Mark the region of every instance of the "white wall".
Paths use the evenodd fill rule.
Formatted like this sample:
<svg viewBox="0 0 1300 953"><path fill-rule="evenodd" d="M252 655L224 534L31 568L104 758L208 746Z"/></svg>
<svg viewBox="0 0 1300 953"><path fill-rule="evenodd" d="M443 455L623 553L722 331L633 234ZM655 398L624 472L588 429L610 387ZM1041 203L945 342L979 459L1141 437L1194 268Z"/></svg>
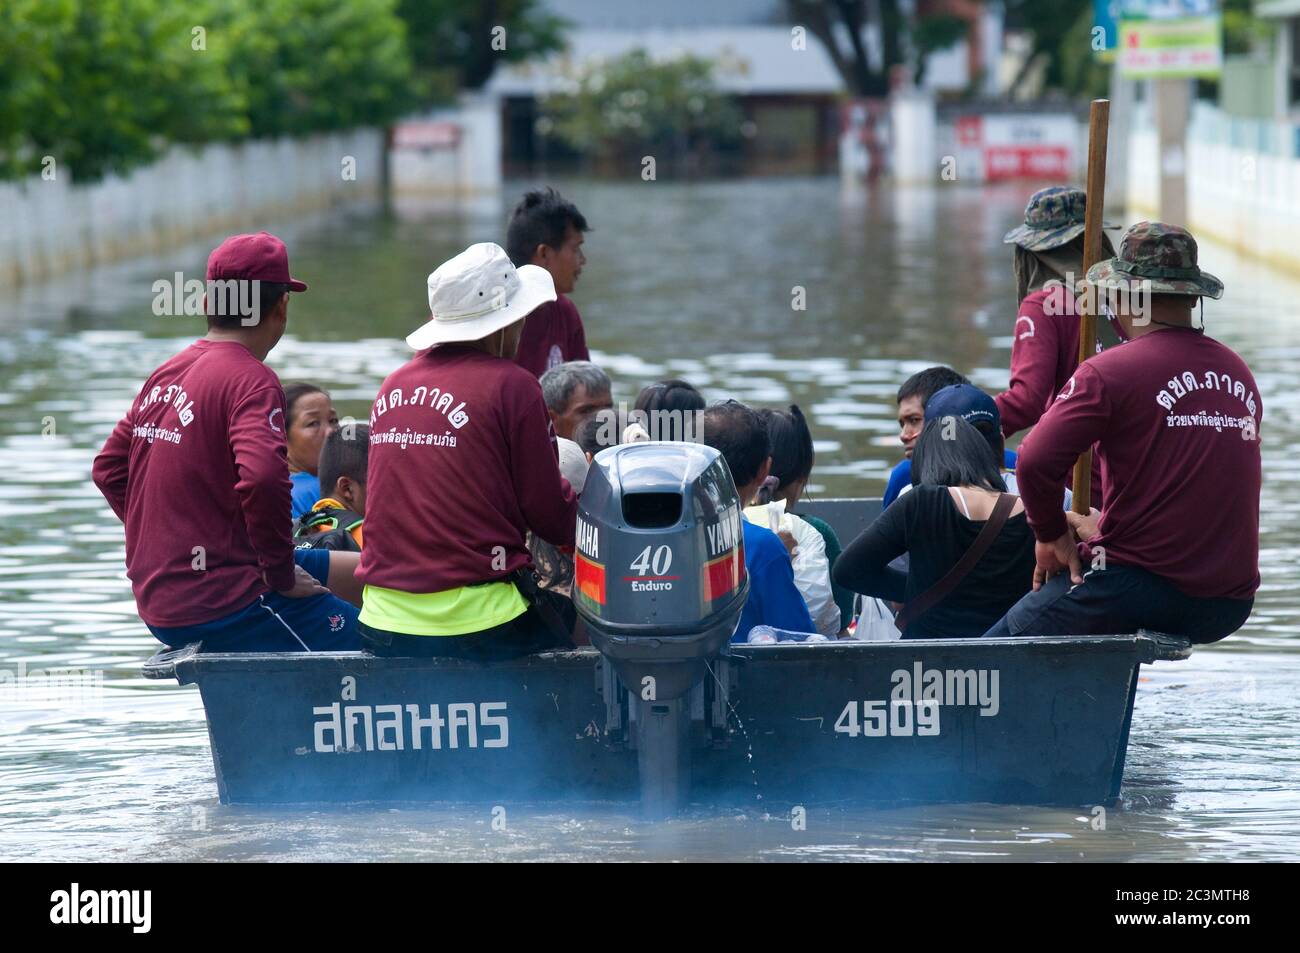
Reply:
<svg viewBox="0 0 1300 953"><path fill-rule="evenodd" d="M417 123L428 122L449 123L459 128L459 140L454 148L434 149L392 149L388 156L391 188L396 200L425 197L480 198L498 193L502 186L502 109L500 97L493 93L466 93L456 106L438 110L410 119Z"/></svg>
<svg viewBox="0 0 1300 953"><path fill-rule="evenodd" d="M935 184L938 175L937 124L934 98L930 94L918 91L897 91L891 98L891 172L896 184Z"/></svg>
<svg viewBox="0 0 1300 953"><path fill-rule="evenodd" d="M0 183L0 285L55 276L67 270L159 250L215 232L254 228L267 219L306 212L359 199L376 200L383 192L384 133L373 129L309 137L215 145L195 149L173 146L159 161L124 176L110 176L95 184L75 185L72 171L56 164L52 181L37 176L18 183ZM344 179L345 158L355 159L355 180Z"/></svg>
<svg viewBox="0 0 1300 953"><path fill-rule="evenodd" d="M1186 144L1188 227L1195 235L1209 237L1238 249L1243 253L1292 270L1300 266L1300 172L1300 159L1294 157L1295 124L1270 121L1231 119L1207 104L1196 103L1188 130ZM1143 111L1138 111L1129 139L1128 170L1129 218L1158 218L1159 191L1156 132Z"/></svg>

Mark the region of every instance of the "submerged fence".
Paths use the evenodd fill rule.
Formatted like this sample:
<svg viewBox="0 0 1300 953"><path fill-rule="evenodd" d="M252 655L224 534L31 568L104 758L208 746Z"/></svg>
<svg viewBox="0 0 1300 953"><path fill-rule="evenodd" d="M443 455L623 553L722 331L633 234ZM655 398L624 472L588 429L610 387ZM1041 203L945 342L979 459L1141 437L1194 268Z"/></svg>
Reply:
<svg viewBox="0 0 1300 953"><path fill-rule="evenodd" d="M384 176L384 132L364 129L343 133L195 148L174 147L159 161L123 177L113 176L85 186L75 184L73 172L53 162L45 174L15 183L0 183L0 286L55 276L66 270L156 251L217 232L259 228L266 219L303 213L360 199L374 200L382 196Z"/></svg>

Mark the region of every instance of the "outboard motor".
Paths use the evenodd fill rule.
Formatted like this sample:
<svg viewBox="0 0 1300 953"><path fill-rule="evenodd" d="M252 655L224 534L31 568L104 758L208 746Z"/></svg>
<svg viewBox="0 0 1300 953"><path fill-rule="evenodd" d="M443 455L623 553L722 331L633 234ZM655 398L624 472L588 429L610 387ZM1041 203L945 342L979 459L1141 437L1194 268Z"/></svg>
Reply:
<svg viewBox="0 0 1300 953"><path fill-rule="evenodd" d="M690 787L689 693L703 680L710 664L730 641L748 593L738 495L723 456L714 448L687 442L639 442L608 448L595 456L579 504L573 595L593 644L612 665L626 688L640 772L643 805L649 814L668 814L682 804Z"/></svg>

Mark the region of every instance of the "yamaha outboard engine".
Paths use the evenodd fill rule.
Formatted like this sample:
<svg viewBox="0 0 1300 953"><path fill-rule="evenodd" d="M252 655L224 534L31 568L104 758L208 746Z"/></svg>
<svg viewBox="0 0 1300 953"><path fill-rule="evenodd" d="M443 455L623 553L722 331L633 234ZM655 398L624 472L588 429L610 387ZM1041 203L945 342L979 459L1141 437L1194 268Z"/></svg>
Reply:
<svg viewBox="0 0 1300 953"><path fill-rule="evenodd" d="M573 597L594 645L613 666L628 692L633 741L638 751L643 806L649 814L668 814L682 804L690 787L689 693L704 680L709 664L730 641L748 593L738 496L725 461L717 449L686 442L640 442L604 449L595 457L579 502Z"/></svg>

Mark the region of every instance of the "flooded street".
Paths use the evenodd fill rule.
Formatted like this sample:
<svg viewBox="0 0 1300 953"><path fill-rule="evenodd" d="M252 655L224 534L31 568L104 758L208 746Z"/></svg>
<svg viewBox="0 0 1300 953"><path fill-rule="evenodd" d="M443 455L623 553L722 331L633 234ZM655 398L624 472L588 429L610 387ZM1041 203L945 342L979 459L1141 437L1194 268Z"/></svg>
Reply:
<svg viewBox="0 0 1300 953"><path fill-rule="evenodd" d="M201 317L156 317L151 309L155 279L202 277L208 244L0 293L0 498L9 526L0 557L0 852L6 859L95 860L783 860L1285 860L1300 856L1300 555L1299 280L1203 242L1200 263L1227 283L1224 298L1205 307L1206 332L1237 350L1254 370L1263 402L1262 587L1246 629L1184 662L1146 666L1138 690L1122 800L1100 818L1087 809L950 805L885 809L809 808L806 831L792 831L785 803L716 811L700 806L668 824L644 825L629 805L507 805L507 829L494 831L488 806L285 810L220 806L198 690L142 680L138 668L158 645L138 618L124 570L122 528L90 481L90 462L151 369L203 332ZM1006 230L1019 222L1031 185L843 194L836 178L706 183L558 181L595 227L587 237L588 263L575 294L594 357L614 377L616 403L665 375L686 378L712 399L730 396L759 405L801 404L813 427L818 458L809 492L818 496L878 496L899 453L893 394L909 373L934 363L949 363L992 392L1005 388L1015 305ZM415 217L356 210L296 223L265 223L288 242L294 273L312 286L290 306L289 334L267 361L283 380L306 379L328 387L340 414L365 419L379 381L409 355L402 338L426 318L425 275L470 242L503 239L505 206ZM49 702L21 672L69 666L100 673L86 697ZM790 307L800 289L808 308ZM506 202L526 184L509 183Z"/></svg>

